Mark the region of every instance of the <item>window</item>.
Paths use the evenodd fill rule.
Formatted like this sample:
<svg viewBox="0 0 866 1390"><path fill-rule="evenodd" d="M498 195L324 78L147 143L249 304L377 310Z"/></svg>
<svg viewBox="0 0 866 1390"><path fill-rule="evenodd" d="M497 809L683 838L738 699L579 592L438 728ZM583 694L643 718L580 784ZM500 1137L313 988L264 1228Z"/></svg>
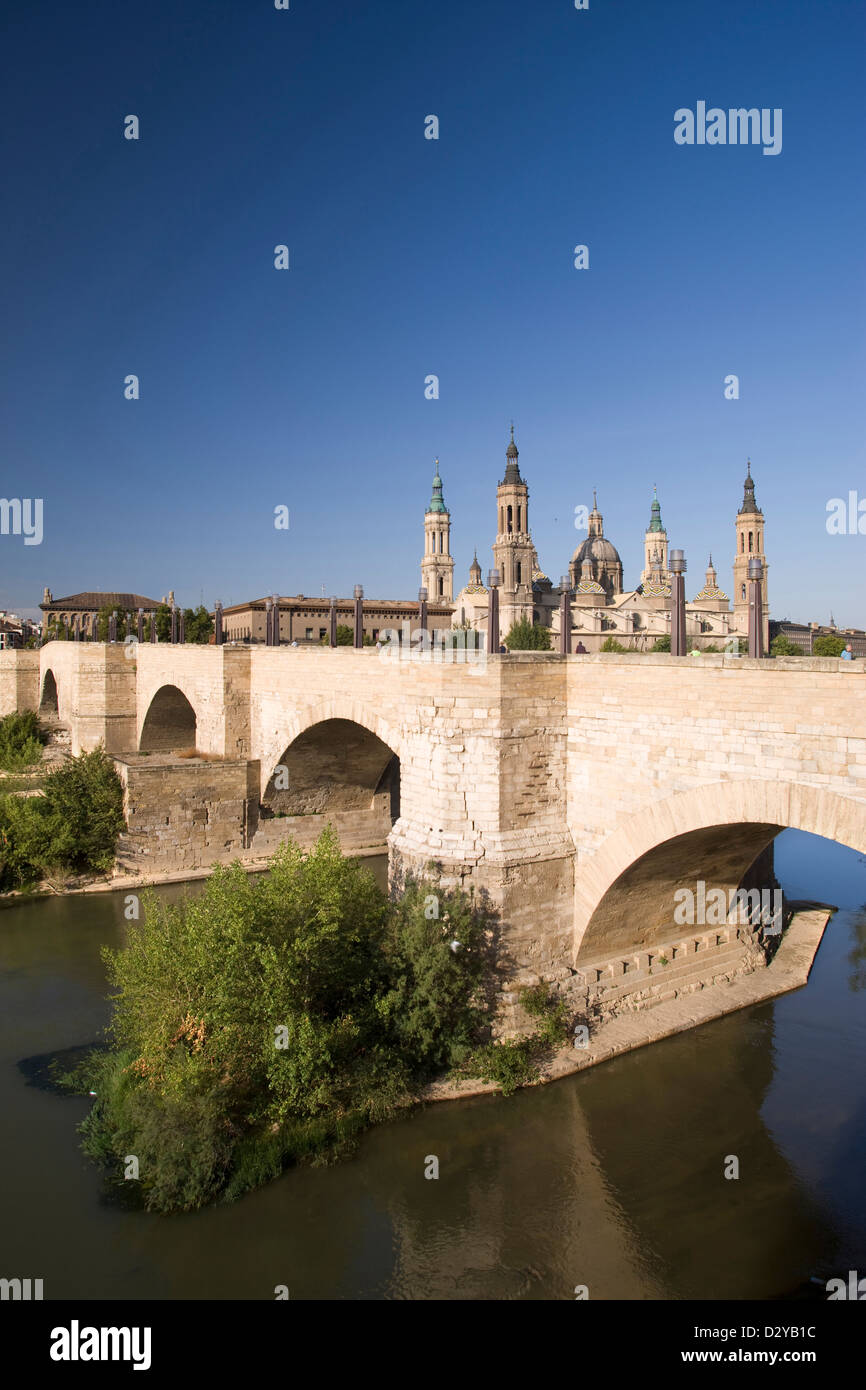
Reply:
<svg viewBox="0 0 866 1390"><path fill-rule="evenodd" d="M444 582L442 577L440 575L438 582L438 593L439 597L442 597L444 593Z"/></svg>
<svg viewBox="0 0 866 1390"><path fill-rule="evenodd" d="M753 533L750 531L748 534L748 548L750 554L753 550Z"/></svg>
<svg viewBox="0 0 866 1390"><path fill-rule="evenodd" d="M513 510L512 505L509 504L507 508L507 533L510 534L513 532Z"/></svg>
<svg viewBox="0 0 866 1390"><path fill-rule="evenodd" d="M516 583L519 585L522 581L522 567L519 561L516 566Z"/></svg>
<svg viewBox="0 0 866 1390"><path fill-rule="evenodd" d="M522 506L518 505L517 510L517 531L521 533L521 507Z"/></svg>
<svg viewBox="0 0 866 1390"><path fill-rule="evenodd" d="M741 585L741 600L746 600L746 586L743 582Z"/></svg>
<svg viewBox="0 0 866 1390"><path fill-rule="evenodd" d="M313 630L310 626L305 629L305 636L306 640L313 640Z"/></svg>
<svg viewBox="0 0 866 1390"><path fill-rule="evenodd" d="M379 628L373 628L371 634L373 641L378 640L379 634Z"/></svg>
<svg viewBox="0 0 866 1390"><path fill-rule="evenodd" d="M323 627L320 627L319 632L319 639L320 641L324 640L327 634L327 629Z"/></svg>
<svg viewBox="0 0 866 1390"><path fill-rule="evenodd" d="M745 553L745 533L741 533L741 553Z"/></svg>

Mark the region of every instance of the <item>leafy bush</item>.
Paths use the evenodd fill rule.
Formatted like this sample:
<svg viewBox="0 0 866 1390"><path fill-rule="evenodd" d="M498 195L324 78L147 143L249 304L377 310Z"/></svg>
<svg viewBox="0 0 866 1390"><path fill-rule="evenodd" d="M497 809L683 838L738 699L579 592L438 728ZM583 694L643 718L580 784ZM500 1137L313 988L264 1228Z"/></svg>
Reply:
<svg viewBox="0 0 866 1390"><path fill-rule="evenodd" d="M600 650L604 652L615 652L622 653L628 650L624 645L620 644L618 640L611 636L609 636L602 645Z"/></svg>
<svg viewBox="0 0 866 1390"><path fill-rule="evenodd" d="M533 624L527 618L515 621L505 639L505 644L509 651L530 650L550 651L550 629L540 625Z"/></svg>
<svg viewBox="0 0 866 1390"><path fill-rule="evenodd" d="M97 1100L83 1130L86 1152L117 1167L128 1153L139 1155L143 1197L148 1209L164 1212L201 1206L219 1194L231 1199L305 1157L328 1158L346 1149L364 1126L393 1115L431 1074L464 1059L483 1033L488 1012L482 986L488 938L487 920L463 893L433 895L411 882L401 902L391 905L366 868L342 855L333 832L327 830L307 856L292 842L280 848L266 876L253 881L238 864L216 870L200 897L173 906L145 896L141 920L129 924L126 949L102 952L115 993L109 1052L95 1052L76 1085L97 1091Z"/></svg>
<svg viewBox="0 0 866 1390"><path fill-rule="evenodd" d="M0 798L0 889L26 887L57 868L82 872L106 872L113 864L118 835L124 827L121 785L112 761L101 748L68 761L45 779L43 795L24 797L10 795Z"/></svg>
<svg viewBox="0 0 866 1390"><path fill-rule="evenodd" d="M801 649L782 633L779 633L772 641L770 645L770 653L772 657L789 656L798 656L802 655Z"/></svg>
<svg viewBox="0 0 866 1390"><path fill-rule="evenodd" d="M840 657L846 645L844 637L835 637L831 635L823 635L814 639L812 647L812 654L816 656Z"/></svg>
<svg viewBox="0 0 866 1390"><path fill-rule="evenodd" d="M53 861L76 871L108 871L113 864L118 836L124 828L122 787L112 760L101 747L66 762L47 778L44 786L51 831Z"/></svg>
<svg viewBox="0 0 866 1390"><path fill-rule="evenodd" d="M46 734L42 731L37 714L31 711L11 713L0 719L0 769L12 772L21 771L36 764L41 760L43 747L47 740Z"/></svg>
<svg viewBox="0 0 866 1390"><path fill-rule="evenodd" d="M651 649L654 652L671 652L671 639L669 634L664 634L656 639Z"/></svg>
<svg viewBox="0 0 866 1390"><path fill-rule="evenodd" d="M475 1075L484 1081L497 1084L504 1095L510 1095L517 1089L538 1079L539 1071L532 1058L536 1045L534 1038L522 1038L496 1042L489 1042L477 1049L473 1056L470 1074Z"/></svg>

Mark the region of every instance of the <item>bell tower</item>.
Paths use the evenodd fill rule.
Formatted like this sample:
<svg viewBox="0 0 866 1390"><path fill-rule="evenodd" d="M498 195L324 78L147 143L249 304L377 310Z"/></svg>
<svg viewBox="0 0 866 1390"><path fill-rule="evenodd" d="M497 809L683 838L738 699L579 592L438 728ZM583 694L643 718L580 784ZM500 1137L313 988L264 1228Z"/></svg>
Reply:
<svg viewBox="0 0 866 1390"><path fill-rule="evenodd" d="M429 603L451 602L453 598L453 578L454 560L450 553L450 532L451 518L443 499L443 486L439 471L439 460L436 458L431 501L425 514L424 528L425 534L425 550L421 565L421 581L428 591Z"/></svg>
<svg viewBox="0 0 866 1390"><path fill-rule="evenodd" d="M765 631L765 651L769 616L767 564L764 548L764 517L755 500L755 485L751 476L750 461L747 461L747 475L744 485L744 497L735 522L736 550L733 568L734 574L734 613L738 620L737 629L748 632L749 594L748 564L751 558L758 555L763 561L762 596Z"/></svg>
<svg viewBox="0 0 866 1390"><path fill-rule="evenodd" d="M528 488L519 471L519 455L514 439L514 428L512 423L510 441L507 447L505 476L497 488L497 536L493 548L494 564L500 573L500 623L503 637L514 622L525 617L532 623L532 583L534 552L528 520Z"/></svg>
<svg viewBox="0 0 866 1390"><path fill-rule="evenodd" d="M654 497L651 506L651 519L645 535L645 563L640 583L652 582L655 558L658 554L663 578L662 582L669 583L671 578L668 565L668 536L662 521L659 500L654 486Z"/></svg>

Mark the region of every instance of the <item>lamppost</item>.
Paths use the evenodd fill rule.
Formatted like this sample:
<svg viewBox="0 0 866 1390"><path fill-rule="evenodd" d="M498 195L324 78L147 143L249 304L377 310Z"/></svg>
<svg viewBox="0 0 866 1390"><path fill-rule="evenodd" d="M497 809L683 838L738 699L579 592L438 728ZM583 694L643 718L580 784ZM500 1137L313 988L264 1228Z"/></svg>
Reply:
<svg viewBox="0 0 866 1390"><path fill-rule="evenodd" d="M109 617L108 632L108 637L109 643L115 643L117 636L117 614L114 610Z"/></svg>
<svg viewBox="0 0 866 1390"><path fill-rule="evenodd" d="M272 601L268 597L265 602L266 631L265 646L272 646Z"/></svg>
<svg viewBox="0 0 866 1390"><path fill-rule="evenodd" d="M272 625L273 645L279 647L281 638L280 629L280 609L279 596L275 593L272 597Z"/></svg>
<svg viewBox="0 0 866 1390"><path fill-rule="evenodd" d="M329 644L331 648L336 648L337 644L337 600L336 596L331 596L330 600L329 623Z"/></svg>
<svg viewBox="0 0 866 1390"><path fill-rule="evenodd" d="M499 619L499 604L498 589L500 582L500 572L498 568L492 568L488 574L489 600L488 623L488 654L497 654L500 646Z"/></svg>
<svg viewBox="0 0 866 1390"><path fill-rule="evenodd" d="M155 609L152 609L150 615L150 640L152 644L156 644L159 641L157 629L157 614Z"/></svg>
<svg viewBox="0 0 866 1390"><path fill-rule="evenodd" d="M144 609L139 606L137 614L137 638L139 643L143 643L144 637Z"/></svg>
<svg viewBox="0 0 866 1390"><path fill-rule="evenodd" d="M363 586L359 585L354 585L354 648L360 648L363 646Z"/></svg>
<svg viewBox="0 0 866 1390"><path fill-rule="evenodd" d="M418 592L420 630L426 633L428 621L427 612L428 588L421 586Z"/></svg>
<svg viewBox="0 0 866 1390"><path fill-rule="evenodd" d="M753 556L748 563L749 599L748 657L764 658L763 625L763 599L762 590L763 562L759 556Z"/></svg>
<svg viewBox="0 0 866 1390"><path fill-rule="evenodd" d="M217 600L215 603L214 611L215 645L222 645L224 640L223 633L223 609L221 601Z"/></svg>
<svg viewBox="0 0 866 1390"><path fill-rule="evenodd" d="M98 615L94 613L92 617L91 630L91 640L95 642L98 641Z"/></svg>
<svg viewBox="0 0 866 1390"><path fill-rule="evenodd" d="M171 610L171 622L170 639L172 644L177 644L178 639L177 618L177 609L174 601L172 601Z"/></svg>
<svg viewBox="0 0 866 1390"><path fill-rule="evenodd" d="M570 601L571 585L569 575L562 575L560 582L561 595L560 604L560 653L566 655L570 653L571 626L571 605Z"/></svg>
<svg viewBox="0 0 866 1390"><path fill-rule="evenodd" d="M178 639L180 644L185 644L185 613L182 607L179 611L179 637Z"/></svg>
<svg viewBox="0 0 866 1390"><path fill-rule="evenodd" d="M673 575L671 605L671 656L686 656L686 632L684 574L687 568L684 553L681 549L675 549L670 552L670 567Z"/></svg>

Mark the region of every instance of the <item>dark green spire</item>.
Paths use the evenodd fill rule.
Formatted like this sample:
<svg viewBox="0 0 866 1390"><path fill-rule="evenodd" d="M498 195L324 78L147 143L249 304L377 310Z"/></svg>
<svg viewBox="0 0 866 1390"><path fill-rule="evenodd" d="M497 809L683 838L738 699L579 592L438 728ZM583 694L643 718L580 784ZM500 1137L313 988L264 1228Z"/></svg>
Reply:
<svg viewBox="0 0 866 1390"><path fill-rule="evenodd" d="M435 472L433 482L433 488L431 501L428 509L428 513L447 513L447 509L444 503L443 496L443 486L441 478L439 474L439 461L437 457L435 461Z"/></svg>
<svg viewBox="0 0 866 1390"><path fill-rule="evenodd" d="M664 529L661 517L660 504L657 498L656 488L654 484L654 497L651 506L651 520L648 530L652 532L662 532Z"/></svg>

